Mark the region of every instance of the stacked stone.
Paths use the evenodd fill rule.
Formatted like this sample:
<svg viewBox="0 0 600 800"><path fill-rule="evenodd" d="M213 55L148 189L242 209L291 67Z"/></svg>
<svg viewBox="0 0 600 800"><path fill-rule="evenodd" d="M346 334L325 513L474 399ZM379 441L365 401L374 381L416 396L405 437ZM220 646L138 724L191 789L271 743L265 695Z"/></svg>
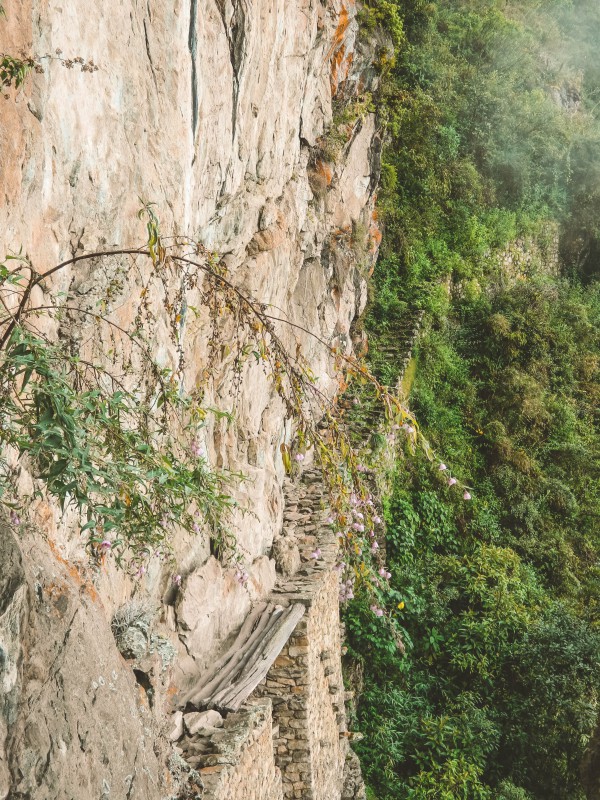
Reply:
<svg viewBox="0 0 600 800"><path fill-rule="evenodd" d="M306 635L306 623L302 620L279 657L269 672L264 686L259 688L260 695L270 697L273 703L273 716L277 727L274 733L275 762L281 771L283 794L283 798L313 798L310 743L307 729L308 723L309 694L308 677L308 647Z"/></svg>
<svg viewBox="0 0 600 800"><path fill-rule="evenodd" d="M323 482L319 473L311 470L304 473L301 481L286 485L286 509L284 515L284 538L296 545L303 562L300 569L273 591L279 603L301 602L308 609L256 694L272 698L274 720L278 728L275 738L275 761L282 774L283 797L287 800L337 800L348 795L344 784L346 759L351 753L348 745L341 664L341 642L338 599L339 581L335 566L338 554L337 539L325 520L328 513Z"/></svg>
<svg viewBox="0 0 600 800"><path fill-rule="evenodd" d="M239 713L227 715L222 723L214 720L220 716L215 710L187 714L178 721L171 738L178 739L178 749L190 767L197 770L204 786L203 798L211 800L364 800L364 788L357 759L349 747L341 662L341 629L339 615L339 578L335 567L338 556L337 538L325 520L329 513L322 478L318 472L308 469L299 481L287 481L284 526L280 540L280 553L296 553L287 563L286 578L274 590L270 600L280 605L303 604L306 610L263 682Z"/></svg>
<svg viewBox="0 0 600 800"><path fill-rule="evenodd" d="M227 715L218 728L214 725L196 727L203 721L189 718L199 718L208 714L219 716L215 711L184 715L185 727L176 749L185 759L188 765L198 773L203 789L202 800L282 800L281 774L274 761L271 703L266 699L261 701L252 701L237 713Z"/></svg>
<svg viewBox="0 0 600 800"><path fill-rule="evenodd" d="M343 788L341 800L366 800L366 793L359 760L357 755L350 749L348 749L348 755L345 763Z"/></svg>

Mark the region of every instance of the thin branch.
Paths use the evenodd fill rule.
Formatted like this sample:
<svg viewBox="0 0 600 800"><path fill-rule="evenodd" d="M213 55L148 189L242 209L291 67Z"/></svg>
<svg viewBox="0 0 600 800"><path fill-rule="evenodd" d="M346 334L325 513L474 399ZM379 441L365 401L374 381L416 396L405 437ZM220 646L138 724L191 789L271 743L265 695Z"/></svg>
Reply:
<svg viewBox="0 0 600 800"><path fill-rule="evenodd" d="M147 250L137 249L123 249L111 251L99 251L74 257L63 262L48 270L44 273L37 273L29 263L25 263L31 272L30 279L15 313L13 319L8 325L6 330L0 341L0 350L4 348L25 309L27 303L34 287L39 284L46 278L68 266L84 260L90 260L96 258L118 255L146 255L150 256L150 252Z"/></svg>

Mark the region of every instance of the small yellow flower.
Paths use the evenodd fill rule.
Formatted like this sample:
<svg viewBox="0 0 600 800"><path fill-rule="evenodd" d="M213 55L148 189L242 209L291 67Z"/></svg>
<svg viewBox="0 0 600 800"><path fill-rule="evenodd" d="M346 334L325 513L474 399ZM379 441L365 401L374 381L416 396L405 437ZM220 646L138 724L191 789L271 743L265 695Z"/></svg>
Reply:
<svg viewBox="0 0 600 800"><path fill-rule="evenodd" d="M398 609L401 610L405 607L405 604L402 600L397 606Z"/></svg>

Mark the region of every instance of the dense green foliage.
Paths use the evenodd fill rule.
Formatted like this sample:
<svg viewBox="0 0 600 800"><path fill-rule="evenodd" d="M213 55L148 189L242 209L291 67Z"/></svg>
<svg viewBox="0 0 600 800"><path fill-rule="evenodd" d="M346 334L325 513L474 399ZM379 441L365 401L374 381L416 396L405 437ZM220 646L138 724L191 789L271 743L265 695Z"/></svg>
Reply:
<svg viewBox="0 0 600 800"><path fill-rule="evenodd" d="M597 282L600 120L595 109L599 87L593 47L600 39L600 9L589 1L509 4L498 0L440 0L431 3L397 1L393 25L396 42L400 18L404 43L393 60L382 54L383 83L380 112L389 127L380 205L386 230L368 319L373 367L386 382L395 383L400 369L398 343L409 336L418 310L426 311L418 347L410 403L430 441L456 474L473 488L470 502L448 484L448 471L433 471L423 454L398 461L386 503L387 565L392 574L388 614L400 618L407 653L399 651L384 624L359 597L345 612L354 675L364 676L357 723L365 736L359 747L367 780L376 799L573 800L584 797L578 767L597 720L597 698L600 682L599 573L600 531L600 288ZM389 6L372 0L364 13L377 25ZM560 234L561 276L552 259L554 231ZM522 263L503 261L498 254L509 245Z"/></svg>
<svg viewBox="0 0 600 800"><path fill-rule="evenodd" d="M193 436L207 414L189 397L180 397L177 386L164 374L158 395L146 403L123 388L115 388L116 381L102 369L70 354L65 346L51 343L17 325L0 354L0 500L12 504L14 474L6 455L9 448L26 457L35 477L41 479L50 495L57 499L63 511L69 504L82 512L82 530L87 532L89 544L97 553L109 548L118 560L131 561L129 565L138 571L152 554L170 555L170 530L176 525L198 530L200 520L209 527L215 548L225 549L226 532L221 521L234 502L228 493L227 475L209 470L206 458L198 454ZM190 420L183 431L173 424L173 417ZM187 450L181 443L187 439L191 443ZM20 519L13 510L13 521ZM180 436L170 434L173 427Z"/></svg>
<svg viewBox="0 0 600 800"><path fill-rule="evenodd" d="M445 0L435 3L397 1L394 5L404 19L405 43L392 63L384 53L384 79L378 98L391 142L385 151L380 202L386 233L376 278L377 291L370 322L371 333L394 336L419 307L444 315L448 300L442 280L480 280L490 267L490 256L496 248L523 235L537 235L547 219L561 222L563 258L569 270L592 278L598 272L598 221L600 217L600 133L595 76L595 43L600 40L600 8L589 0L577 4L577 12L587 22L585 39L578 18L567 17L571 3L519 3L519 10L497 0ZM388 378L392 365L380 365ZM380 9L380 1L369 4Z"/></svg>
<svg viewBox="0 0 600 800"><path fill-rule="evenodd" d="M472 481L474 498L468 505L440 472L437 481L424 457L399 462L387 508L387 554L394 600L402 598L407 656L390 647L382 625L374 633L367 609L353 608L347 613L352 654L366 663L365 690L360 709L361 729L368 735L361 747L368 775L381 798L500 797L498 786L503 780L527 790L533 798L578 798L578 764L596 719L596 693L600 675L598 540L600 433L598 426L600 293L573 289L566 283L540 279L540 283L514 286L500 293L457 302L445 328L433 327L424 333L418 354L419 368L413 394L413 405L432 440L448 453L453 467Z"/></svg>

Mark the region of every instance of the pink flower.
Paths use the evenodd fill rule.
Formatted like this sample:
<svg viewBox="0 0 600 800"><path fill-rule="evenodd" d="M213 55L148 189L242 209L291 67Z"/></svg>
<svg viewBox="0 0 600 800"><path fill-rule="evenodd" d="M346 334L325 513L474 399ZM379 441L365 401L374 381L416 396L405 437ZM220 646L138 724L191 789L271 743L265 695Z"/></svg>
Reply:
<svg viewBox="0 0 600 800"><path fill-rule="evenodd" d="M13 510L10 514L10 523L16 526L20 525L21 521L21 520L17 513Z"/></svg>
<svg viewBox="0 0 600 800"><path fill-rule="evenodd" d="M386 572L386 578L389 580L392 576L390 572L388 572L390 571Z"/></svg>
<svg viewBox="0 0 600 800"><path fill-rule="evenodd" d="M240 585L244 586L249 579L249 575L246 570L242 568L238 568L235 575L236 579Z"/></svg>
<svg viewBox="0 0 600 800"><path fill-rule="evenodd" d="M448 486L453 486L457 483L457 479L453 477L451 477L448 481Z"/></svg>
<svg viewBox="0 0 600 800"><path fill-rule="evenodd" d="M357 406L360 405L360 400L358 398L354 398L353 401L353 405Z"/></svg>
<svg viewBox="0 0 600 800"><path fill-rule="evenodd" d="M378 573L380 576L385 578L387 574L386 570L383 567L379 569Z"/></svg>
<svg viewBox="0 0 600 800"><path fill-rule="evenodd" d="M373 517L373 522L376 524L380 524L382 521L382 519L377 515Z"/></svg>
<svg viewBox="0 0 600 800"><path fill-rule="evenodd" d="M442 472L447 470L447 466L443 463L442 462L439 466L439 471L443 471Z"/></svg>
<svg viewBox="0 0 600 800"><path fill-rule="evenodd" d="M379 545L377 541L375 540L372 542L371 549L373 553L377 551L379 549Z"/></svg>
<svg viewBox="0 0 600 800"><path fill-rule="evenodd" d="M200 458L206 458L206 454L205 450L203 446L197 438L194 438L190 443L190 452L193 457Z"/></svg>
<svg viewBox="0 0 600 800"><path fill-rule="evenodd" d="M321 559L322 554L320 548L315 549L311 554L311 559L317 560Z"/></svg>
<svg viewBox="0 0 600 800"><path fill-rule="evenodd" d="M298 453L297 455L296 453L295 459L297 462L301 462L303 461L305 457L304 456L302 453Z"/></svg>
<svg viewBox="0 0 600 800"><path fill-rule="evenodd" d="M366 467L362 464L359 463L357 466L357 471L362 473L367 472L367 467Z"/></svg>
<svg viewBox="0 0 600 800"><path fill-rule="evenodd" d="M364 515L360 512L354 512L356 518L361 519L361 520L364 519Z"/></svg>
<svg viewBox="0 0 600 800"><path fill-rule="evenodd" d="M112 547L112 543L108 540L104 539L99 546L100 550L105 552L109 551Z"/></svg>
<svg viewBox="0 0 600 800"><path fill-rule="evenodd" d="M143 566L140 566L135 574L136 579L137 578L141 578L146 572L146 567L142 565Z"/></svg>
<svg viewBox="0 0 600 800"><path fill-rule="evenodd" d="M372 605L370 608L373 613L378 617L382 617L384 615L384 611L376 605Z"/></svg>
<svg viewBox="0 0 600 800"><path fill-rule="evenodd" d="M471 495L466 489L463 495L463 499L468 501L469 500L471 499Z"/></svg>
<svg viewBox="0 0 600 800"><path fill-rule="evenodd" d="M177 574L172 577L172 583L179 587L180 586L182 581L182 576L179 574Z"/></svg>
<svg viewBox="0 0 600 800"><path fill-rule="evenodd" d="M365 528L364 524L358 523L354 523L352 526L353 529L359 532L364 532Z"/></svg>

